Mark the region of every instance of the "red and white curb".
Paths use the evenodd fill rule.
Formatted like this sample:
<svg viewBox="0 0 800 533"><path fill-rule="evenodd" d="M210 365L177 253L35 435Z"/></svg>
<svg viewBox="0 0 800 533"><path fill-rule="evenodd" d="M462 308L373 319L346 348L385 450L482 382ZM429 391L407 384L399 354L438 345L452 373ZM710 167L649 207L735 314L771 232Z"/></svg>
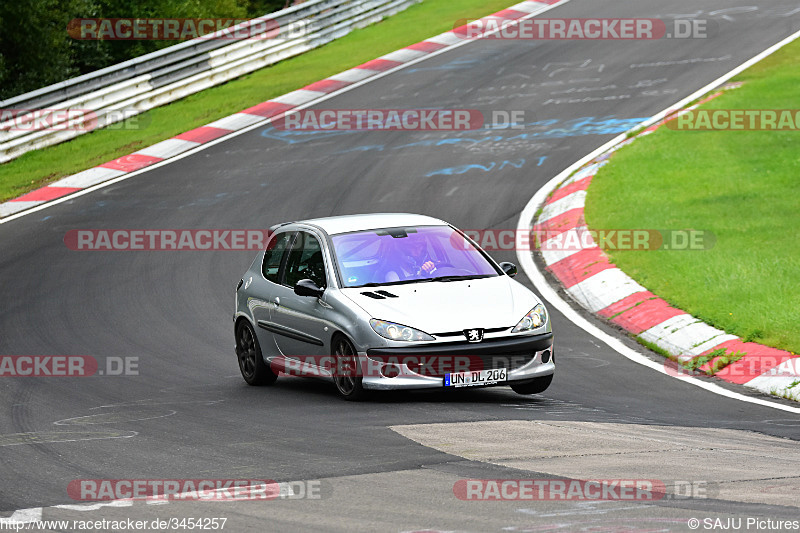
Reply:
<svg viewBox="0 0 800 533"><path fill-rule="evenodd" d="M555 188L545 201L532 229L554 236L540 245L540 255L547 269L559 280L567 294L582 307L622 328L637 337L658 347L678 359L681 364L723 349L727 355L738 353L743 357L721 369L715 376L726 381L743 385L764 392L800 400L800 386L788 388L800 378L800 359L798 355L741 339L709 325L681 310L674 307L633 280L609 260L608 256L588 237L584 214L587 190L594 176L616 150L654 131L660 124L649 127L636 136L618 143L581 168ZM564 232L576 232L582 238L571 240L582 245L559 250L558 243L566 241ZM715 357L699 368L706 371L716 361Z"/></svg>
<svg viewBox="0 0 800 533"><path fill-rule="evenodd" d="M320 99L354 84L359 83L430 55L463 45L467 40L464 35L474 35L464 30L472 25L479 29L498 26L529 18L569 0L529 0L517 4L464 26L406 47L320 81L163 141L149 147L59 180L39 189L30 192L0 205L0 218L7 217L158 163L235 132L278 117L295 108L308 105ZM494 25L486 24L491 19Z"/></svg>

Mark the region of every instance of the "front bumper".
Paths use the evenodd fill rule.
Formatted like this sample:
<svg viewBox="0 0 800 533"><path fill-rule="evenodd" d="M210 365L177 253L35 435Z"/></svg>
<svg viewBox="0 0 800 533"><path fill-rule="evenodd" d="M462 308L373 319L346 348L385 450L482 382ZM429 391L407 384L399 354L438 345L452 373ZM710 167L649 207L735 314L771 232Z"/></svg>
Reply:
<svg viewBox="0 0 800 533"><path fill-rule="evenodd" d="M399 375L390 378L371 372L362 379L363 388L377 390L444 388L444 374L448 372L502 368L508 368L508 381L495 384L499 386L554 374L555 368L553 356L553 333L539 335L522 335L485 340L479 343L458 342L448 343L420 344L398 348L375 348L367 350L366 355L371 361L390 364L399 369Z"/></svg>

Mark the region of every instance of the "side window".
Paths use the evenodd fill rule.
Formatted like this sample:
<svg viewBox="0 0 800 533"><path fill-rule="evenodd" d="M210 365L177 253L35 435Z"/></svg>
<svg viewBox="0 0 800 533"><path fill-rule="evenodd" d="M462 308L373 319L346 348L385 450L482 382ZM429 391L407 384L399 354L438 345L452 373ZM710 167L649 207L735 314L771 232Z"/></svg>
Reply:
<svg viewBox="0 0 800 533"><path fill-rule="evenodd" d="M322 253L322 248L318 239L314 236L308 233L300 232L290 252L287 260L284 283L293 288L299 280L306 279L310 279L316 283L319 287L327 287L325 271L325 266Z"/></svg>
<svg viewBox="0 0 800 533"><path fill-rule="evenodd" d="M282 258L285 251L291 241L294 232L285 232L273 237L269 242L266 249L264 259L262 266L262 272L266 279L275 283L279 283L278 276Z"/></svg>

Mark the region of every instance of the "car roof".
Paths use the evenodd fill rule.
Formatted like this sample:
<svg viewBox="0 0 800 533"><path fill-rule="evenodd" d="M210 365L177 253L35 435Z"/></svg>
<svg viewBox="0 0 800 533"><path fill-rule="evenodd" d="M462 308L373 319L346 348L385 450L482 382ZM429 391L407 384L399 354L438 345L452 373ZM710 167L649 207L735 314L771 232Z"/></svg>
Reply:
<svg viewBox="0 0 800 533"><path fill-rule="evenodd" d="M301 224L308 224L316 226L324 230L327 234L332 235L351 232L383 228L440 225L448 225L443 221L429 216L404 213L380 213L376 214L366 214L348 215L311 219L295 222Z"/></svg>

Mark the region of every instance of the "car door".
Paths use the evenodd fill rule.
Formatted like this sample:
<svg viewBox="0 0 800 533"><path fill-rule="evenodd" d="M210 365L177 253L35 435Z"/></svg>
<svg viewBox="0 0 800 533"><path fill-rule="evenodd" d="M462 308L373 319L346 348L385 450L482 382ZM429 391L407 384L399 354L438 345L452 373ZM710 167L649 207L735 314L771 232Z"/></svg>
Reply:
<svg viewBox="0 0 800 533"><path fill-rule="evenodd" d="M329 325L325 319L325 312L329 307L317 297L299 296L294 293L294 287L301 279L312 279L321 289L328 286L326 262L320 238L309 231L298 231L281 272L281 285L276 288L271 309L271 326L277 346L285 356L313 364L324 362L325 357L329 355L328 336Z"/></svg>
<svg viewBox="0 0 800 533"><path fill-rule="evenodd" d="M275 233L268 242L261 265L261 276L254 275L248 290L249 295L248 304L257 327L256 332L263 354L268 358L277 354L276 345L273 332L267 327L271 320L271 312L276 294L276 290L280 289L280 274L296 234L295 230L290 230Z"/></svg>

